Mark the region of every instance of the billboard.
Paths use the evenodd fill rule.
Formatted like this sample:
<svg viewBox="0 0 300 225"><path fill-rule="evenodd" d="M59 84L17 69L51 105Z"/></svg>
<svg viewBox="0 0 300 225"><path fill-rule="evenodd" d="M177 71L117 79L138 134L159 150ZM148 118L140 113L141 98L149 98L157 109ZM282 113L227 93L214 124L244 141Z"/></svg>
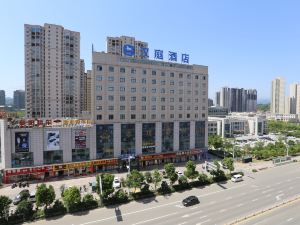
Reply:
<svg viewBox="0 0 300 225"><path fill-rule="evenodd" d="M78 149L86 148L86 132L87 134L86 130L75 130L75 148Z"/></svg>
<svg viewBox="0 0 300 225"><path fill-rule="evenodd" d="M15 135L15 152L29 152L29 132L16 132Z"/></svg>
<svg viewBox="0 0 300 225"><path fill-rule="evenodd" d="M59 150L60 148L60 138L59 131L47 131L47 150Z"/></svg>

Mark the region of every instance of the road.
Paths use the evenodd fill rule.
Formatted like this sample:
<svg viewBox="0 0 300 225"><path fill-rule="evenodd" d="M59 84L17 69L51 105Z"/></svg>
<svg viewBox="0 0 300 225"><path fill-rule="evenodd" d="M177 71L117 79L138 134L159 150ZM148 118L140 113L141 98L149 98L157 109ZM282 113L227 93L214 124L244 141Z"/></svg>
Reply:
<svg viewBox="0 0 300 225"><path fill-rule="evenodd" d="M169 196L160 196L155 198L133 202L118 207L104 208L93 210L84 214L71 215L67 215L61 218L53 219L46 221L38 221L30 224L49 224L54 225L63 224L78 225L117 224L131 224L138 225L143 224L147 225L154 224L160 224L171 225L176 224L180 225L187 224L201 225L220 224L225 224L278 203L294 197L300 194L300 168L299 163L294 163L259 172L255 174L246 175L243 182L237 183L228 182L221 184L216 184L202 188L196 188L192 190L179 193L175 193ZM197 195L200 200L200 204L186 208L181 205L181 200L189 195Z"/></svg>
<svg viewBox="0 0 300 225"><path fill-rule="evenodd" d="M261 215L257 216L254 217L242 223L239 224L243 225L267 225L271 224L290 225L298 225L300 220L300 213L299 215L300 209L300 201L298 201L293 203L285 205L279 208L270 211Z"/></svg>

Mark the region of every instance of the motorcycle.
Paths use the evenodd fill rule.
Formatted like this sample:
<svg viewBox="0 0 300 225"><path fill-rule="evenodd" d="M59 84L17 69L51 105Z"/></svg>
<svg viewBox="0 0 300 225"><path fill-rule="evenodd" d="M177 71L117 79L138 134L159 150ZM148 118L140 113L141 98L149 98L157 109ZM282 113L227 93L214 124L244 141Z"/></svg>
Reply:
<svg viewBox="0 0 300 225"><path fill-rule="evenodd" d="M16 186L17 188L17 184L15 183L13 183L11 187L13 190Z"/></svg>

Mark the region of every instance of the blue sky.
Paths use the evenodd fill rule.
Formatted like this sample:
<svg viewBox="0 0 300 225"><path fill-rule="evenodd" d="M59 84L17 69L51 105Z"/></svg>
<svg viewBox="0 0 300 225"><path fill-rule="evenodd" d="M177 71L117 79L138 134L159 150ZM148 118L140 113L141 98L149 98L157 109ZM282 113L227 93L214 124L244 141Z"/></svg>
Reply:
<svg viewBox="0 0 300 225"><path fill-rule="evenodd" d="M259 99L270 99L270 81L280 75L285 77L287 84L300 81L300 1L242 0L193 0L178 1L170 0L116 0L112 1L76 0L60 0L42 1L28 0L24 1L10 0L2 0L0 10L0 24L1 28L0 55L1 78L0 89L6 90L8 96L12 96L13 90L18 89L24 89L24 23L37 24L52 23L62 25L66 28L81 32L81 56L86 62L86 70L91 68L91 46L93 42L96 51L105 51L106 36L118 36L123 35L134 36L138 39L149 43L151 58L155 49L161 49L166 52L170 50L190 54L190 64L200 64L209 66L209 96L214 98L215 92L222 86L250 88L257 88Z"/></svg>

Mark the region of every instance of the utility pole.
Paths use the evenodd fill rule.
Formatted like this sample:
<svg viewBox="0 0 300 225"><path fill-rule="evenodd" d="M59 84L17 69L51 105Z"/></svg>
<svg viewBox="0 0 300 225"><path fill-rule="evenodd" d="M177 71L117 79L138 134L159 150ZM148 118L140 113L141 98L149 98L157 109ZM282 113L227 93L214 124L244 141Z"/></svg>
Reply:
<svg viewBox="0 0 300 225"><path fill-rule="evenodd" d="M99 174L99 179L100 183L99 181L100 193L100 207L104 206L103 205L103 197L102 193L103 195L102 186L102 181L101 174Z"/></svg>

